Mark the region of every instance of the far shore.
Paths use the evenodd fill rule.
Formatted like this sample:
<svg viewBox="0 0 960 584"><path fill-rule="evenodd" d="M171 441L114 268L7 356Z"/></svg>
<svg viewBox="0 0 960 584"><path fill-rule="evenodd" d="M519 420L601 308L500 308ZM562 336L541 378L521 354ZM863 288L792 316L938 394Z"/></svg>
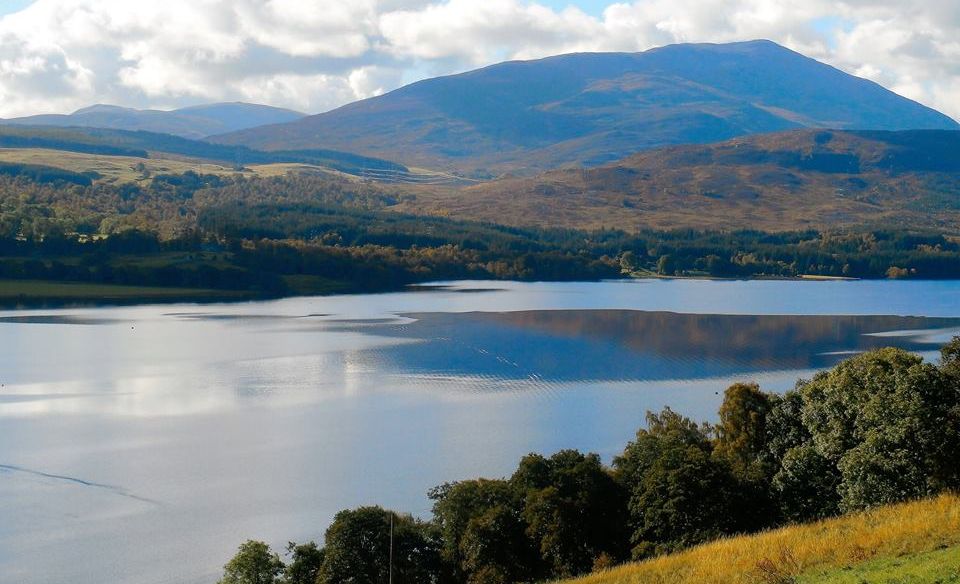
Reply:
<svg viewBox="0 0 960 584"><path fill-rule="evenodd" d="M317 296L376 294L404 291L425 291L448 288L446 285L428 282L403 284L392 287L364 290L330 285L294 289L286 293L270 294L255 291L138 286L57 281L0 279L0 309L10 310L23 309L144 305L149 304L193 303L198 304L261 301L300 297ZM623 281L645 280L746 281L798 281L814 282L859 281L864 279L835 276L803 275L795 277L777 277L773 276L742 278L716 277L705 275L681 275L669 276L646 272L635 272L623 275Z"/></svg>

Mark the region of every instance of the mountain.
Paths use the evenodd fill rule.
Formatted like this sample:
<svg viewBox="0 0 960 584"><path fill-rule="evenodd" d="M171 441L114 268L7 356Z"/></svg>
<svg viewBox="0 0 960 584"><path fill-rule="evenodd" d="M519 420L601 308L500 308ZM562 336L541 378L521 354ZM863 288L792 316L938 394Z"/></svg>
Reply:
<svg viewBox="0 0 960 584"><path fill-rule="evenodd" d="M531 61L508 62L457 75L426 80L322 114L287 123L250 129L212 138L216 141L265 149L311 148L321 146L389 158L408 164L484 175L554 168L566 165L600 165L645 149L671 144L715 142L743 135L809 127L892 130L960 128L953 119L878 86L765 40L730 44L688 44L667 46L641 53L596 53L572 54Z"/></svg>
<svg viewBox="0 0 960 584"><path fill-rule="evenodd" d="M852 226L896 226L900 228L929 228L960 234L960 131L919 130L905 132L798 130L771 134L747 136L715 144L671 146L639 153L614 164L588 169L560 169L530 178L502 179L454 192L418 193L399 210L518 225L554 227L641 229L755 229L775 231Z"/></svg>
<svg viewBox="0 0 960 584"><path fill-rule="evenodd" d="M0 121L0 124L13 125L73 127L90 127L171 134L176 136L197 139L213 134L237 131L263 125L290 122L306 116L294 111L268 106L243 103L219 103L184 108L170 111L133 109L110 105L96 105L82 109L68 115L39 115Z"/></svg>

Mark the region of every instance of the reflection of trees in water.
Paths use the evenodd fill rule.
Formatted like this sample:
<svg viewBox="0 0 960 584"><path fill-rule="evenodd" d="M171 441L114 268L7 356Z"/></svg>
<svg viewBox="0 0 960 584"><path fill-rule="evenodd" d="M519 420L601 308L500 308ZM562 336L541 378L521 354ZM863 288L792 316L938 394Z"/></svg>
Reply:
<svg viewBox="0 0 960 584"><path fill-rule="evenodd" d="M422 341L381 348L374 354L360 352L379 368L403 374L416 374L466 380L481 388L499 388L511 380L539 384L580 380L637 381L703 379L757 374L765 372L828 368L853 353L881 346L895 346L910 350L936 350L938 345L924 342L921 333L879 337L865 335L891 331L960 330L960 318L873 316L776 316L702 315L622 310L562 310L495 313L430 313L408 314L414 320L400 324L359 325L342 323L339 329Z"/></svg>
<svg viewBox="0 0 960 584"><path fill-rule="evenodd" d="M544 381L697 379L829 367L854 352L882 346L895 346L910 350L935 350L937 345L924 343L918 334L880 337L866 335L872 333L960 328L960 318L895 317L891 316L771 316L701 315L621 310L570 310L496 313L440 313L410 314L416 321L402 325L365 327L366 333L420 339L426 342L386 348L377 353L378 362L400 372L499 380L537 380Z"/></svg>
<svg viewBox="0 0 960 584"><path fill-rule="evenodd" d="M554 335L594 338L613 342L639 352L652 352L676 357L731 360L752 365L795 363L799 367L811 364L811 358L828 352L855 351L891 345L913 350L936 348L920 342L913 336L891 337L865 336L871 333L895 331L941 329L960 327L960 319L882 316L788 316L706 315L614 310L593 310L589 311L537 311L473 315L515 327L544 331Z"/></svg>

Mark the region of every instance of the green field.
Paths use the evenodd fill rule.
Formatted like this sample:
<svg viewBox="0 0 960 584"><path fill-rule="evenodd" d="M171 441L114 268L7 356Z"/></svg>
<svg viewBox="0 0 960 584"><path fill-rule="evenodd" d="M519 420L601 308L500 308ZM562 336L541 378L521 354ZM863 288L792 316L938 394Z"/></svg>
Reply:
<svg viewBox="0 0 960 584"><path fill-rule="evenodd" d="M22 305L53 303L94 303L129 302L133 303L159 301L196 301L237 300L245 297L245 293L228 290L212 290L164 287L149 287L27 280L0 280L0 305Z"/></svg>
<svg viewBox="0 0 960 584"><path fill-rule="evenodd" d="M22 306L52 304L87 303L91 304L168 302L181 301L231 301L258 298L258 293L243 291L169 287L133 286L87 283L32 280L10 280L0 279L0 306ZM284 282L288 287L288 295L300 296L348 293L353 291L347 283L311 275L284 276ZM148 264L149 257L142 265Z"/></svg>
<svg viewBox="0 0 960 584"><path fill-rule="evenodd" d="M797 584L861 584L866 583L875 584L960 584L960 546L933 551L891 558L885 558L829 571L809 573L797 578Z"/></svg>

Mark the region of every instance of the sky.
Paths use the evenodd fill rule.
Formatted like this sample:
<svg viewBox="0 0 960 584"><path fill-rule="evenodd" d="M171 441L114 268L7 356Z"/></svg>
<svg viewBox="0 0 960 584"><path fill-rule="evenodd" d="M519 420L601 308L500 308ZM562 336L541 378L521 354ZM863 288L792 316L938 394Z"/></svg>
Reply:
<svg viewBox="0 0 960 584"><path fill-rule="evenodd" d="M879 84L960 119L960 0L475 0L0 0L0 118L43 113L66 113L96 103L165 109L218 101L249 101L317 113L427 77L459 72L509 59L527 59L578 51L640 51L676 42L728 42L766 38Z"/></svg>

